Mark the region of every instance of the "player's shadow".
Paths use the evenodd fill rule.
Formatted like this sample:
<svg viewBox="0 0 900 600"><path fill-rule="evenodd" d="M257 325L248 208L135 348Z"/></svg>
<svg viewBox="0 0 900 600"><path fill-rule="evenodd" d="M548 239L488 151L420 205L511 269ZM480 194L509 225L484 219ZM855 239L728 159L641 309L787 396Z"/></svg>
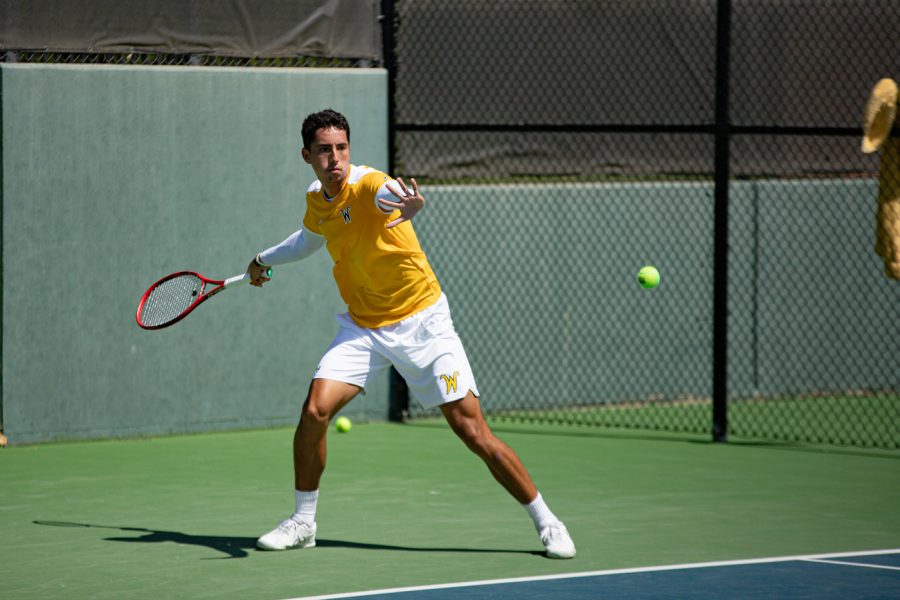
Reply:
<svg viewBox="0 0 900 600"><path fill-rule="evenodd" d="M34 520L35 525L74 528L90 528L115 530L123 532L141 534L134 537L117 536L102 538L106 541L133 543L154 543L171 542L175 544L204 547L223 553L222 559L246 558L251 550L256 550L256 538L251 537L195 535L174 531L156 530L134 527L119 527L61 521ZM387 544L378 544L329 539L317 539L317 546L324 548L345 548L369 550L383 550L417 552L482 553L502 553L544 555L542 551L478 548L431 547L417 547Z"/></svg>

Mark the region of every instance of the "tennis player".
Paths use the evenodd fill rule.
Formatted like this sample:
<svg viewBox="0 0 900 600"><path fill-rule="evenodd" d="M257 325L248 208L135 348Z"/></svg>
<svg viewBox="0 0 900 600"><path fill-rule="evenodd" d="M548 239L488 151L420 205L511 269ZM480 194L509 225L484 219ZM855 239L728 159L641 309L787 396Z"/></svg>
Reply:
<svg viewBox="0 0 900 600"><path fill-rule="evenodd" d="M483 460L494 477L529 513L550 558L572 558L577 551L564 524L551 512L516 453L492 433L482 415L476 383L462 344L454 328L448 302L421 248L410 221L426 203L413 178L409 185L374 169L350 164L350 127L344 116L329 109L309 115L302 124L302 157L317 176L306 192L307 207L301 228L279 244L259 253L247 268L254 286L268 283L267 268L306 258L324 245L334 261L333 275L348 312L338 316L339 330L314 373L294 437L295 513L257 541L258 548L269 550L315 547L317 502L321 475L325 469L327 428L333 416L362 390L376 373L393 365L406 381L412 393L425 408L438 407L457 436Z"/></svg>

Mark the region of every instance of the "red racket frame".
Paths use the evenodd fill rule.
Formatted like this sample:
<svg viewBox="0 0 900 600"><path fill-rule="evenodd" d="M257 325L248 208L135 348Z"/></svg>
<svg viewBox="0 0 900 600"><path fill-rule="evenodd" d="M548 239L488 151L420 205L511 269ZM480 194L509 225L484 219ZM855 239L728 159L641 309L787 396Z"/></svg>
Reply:
<svg viewBox="0 0 900 600"><path fill-rule="evenodd" d="M189 314L198 306L212 296L225 289L226 280L213 280L193 271L180 271L165 276L151 285L143 295L138 305L135 318L137 323L141 328L149 330L156 330L171 326L183 319ZM164 324L151 326L143 324L140 319L141 312L145 302L151 293L161 284L171 279L186 275L197 276L202 282L201 292L197 297L178 317ZM209 291L204 293L208 285L214 285L218 286Z"/></svg>

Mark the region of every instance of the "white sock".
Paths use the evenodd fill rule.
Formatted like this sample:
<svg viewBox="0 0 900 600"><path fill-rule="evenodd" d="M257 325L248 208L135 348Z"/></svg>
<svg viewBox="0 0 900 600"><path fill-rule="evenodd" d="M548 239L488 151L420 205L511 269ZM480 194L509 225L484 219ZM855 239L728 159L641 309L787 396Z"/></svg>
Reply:
<svg viewBox="0 0 900 600"><path fill-rule="evenodd" d="M315 490L310 492L295 490L295 511L291 518L296 521L311 524L315 522L316 509L319 490Z"/></svg>
<svg viewBox="0 0 900 600"><path fill-rule="evenodd" d="M539 532L544 528L559 521L558 518L553 514L543 499L539 492L537 496L531 503L522 505L531 517L534 523L535 527Z"/></svg>

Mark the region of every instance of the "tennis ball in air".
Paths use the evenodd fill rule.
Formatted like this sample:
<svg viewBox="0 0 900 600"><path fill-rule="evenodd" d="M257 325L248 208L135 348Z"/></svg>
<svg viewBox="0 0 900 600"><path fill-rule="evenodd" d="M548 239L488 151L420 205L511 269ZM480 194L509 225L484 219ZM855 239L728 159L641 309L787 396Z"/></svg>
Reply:
<svg viewBox="0 0 900 600"><path fill-rule="evenodd" d="M660 282L660 275L657 269L652 266L643 266L638 273L638 280L641 286L648 289L657 287Z"/></svg>
<svg viewBox="0 0 900 600"><path fill-rule="evenodd" d="M336 428L340 433L349 432L352 426L352 422L349 418L345 416L340 416L336 421Z"/></svg>

